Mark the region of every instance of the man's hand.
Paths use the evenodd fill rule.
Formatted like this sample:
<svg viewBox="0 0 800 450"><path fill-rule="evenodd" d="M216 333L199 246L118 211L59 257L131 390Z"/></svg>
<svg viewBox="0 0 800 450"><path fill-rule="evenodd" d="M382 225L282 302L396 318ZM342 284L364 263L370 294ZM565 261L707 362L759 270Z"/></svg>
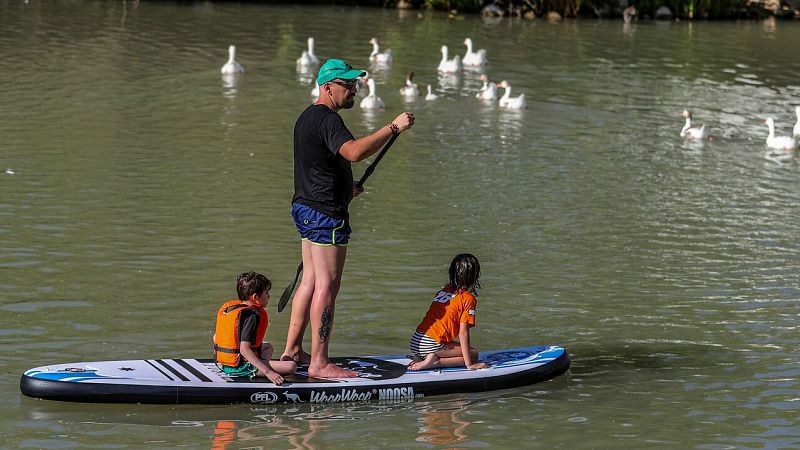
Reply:
<svg viewBox="0 0 800 450"><path fill-rule="evenodd" d="M410 112L403 112L392 121L393 124L397 125L400 133L412 127L414 123L415 119L414 114Z"/></svg>

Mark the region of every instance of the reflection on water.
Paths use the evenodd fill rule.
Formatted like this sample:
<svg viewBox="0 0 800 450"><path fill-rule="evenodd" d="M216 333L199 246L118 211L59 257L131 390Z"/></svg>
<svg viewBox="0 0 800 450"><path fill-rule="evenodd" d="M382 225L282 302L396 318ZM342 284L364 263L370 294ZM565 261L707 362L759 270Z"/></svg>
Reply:
<svg viewBox="0 0 800 450"><path fill-rule="evenodd" d="M372 75L376 80L380 79L381 80L385 79L386 75L388 75L388 72L391 68L391 64L389 63L371 62L369 68Z"/></svg>
<svg viewBox="0 0 800 450"><path fill-rule="evenodd" d="M421 442L439 445L451 445L466 441L469 437L467 431L470 422L460 417L466 407L455 402L451 404L432 404L425 407L420 410L419 425L416 441Z"/></svg>
<svg viewBox="0 0 800 450"><path fill-rule="evenodd" d="M306 86L310 85L315 84L316 78L318 71L318 66L297 66L297 79L302 85Z"/></svg>
<svg viewBox="0 0 800 450"><path fill-rule="evenodd" d="M217 450L242 449L240 448L261 449L274 448L278 443L282 446L288 443L292 449L318 450L325 447L318 437L319 432L327 428L323 418L318 419L294 420L290 415L288 420L276 415L264 414L255 417L261 421L257 423L239 421L223 420L216 422L213 432L211 448Z"/></svg>
<svg viewBox="0 0 800 450"><path fill-rule="evenodd" d="M236 87L242 75L238 74L223 74L221 75L223 90L223 97L230 99L234 99L236 97L237 91Z"/></svg>
<svg viewBox="0 0 800 450"><path fill-rule="evenodd" d="M454 95L458 95L461 85L462 76L458 74L438 73L438 79L439 89L444 93Z"/></svg>
<svg viewBox="0 0 800 450"><path fill-rule="evenodd" d="M385 115L385 112L383 110L369 109L365 109L359 108L361 112L362 121L363 127L368 130L372 130L377 129L380 125L382 119Z"/></svg>

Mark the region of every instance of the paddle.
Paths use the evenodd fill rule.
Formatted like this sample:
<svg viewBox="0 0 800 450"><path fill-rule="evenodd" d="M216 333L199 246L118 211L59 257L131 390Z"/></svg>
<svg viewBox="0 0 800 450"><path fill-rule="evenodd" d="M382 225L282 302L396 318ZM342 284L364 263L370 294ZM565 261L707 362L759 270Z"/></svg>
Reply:
<svg viewBox="0 0 800 450"><path fill-rule="evenodd" d="M357 187L362 188L367 179L371 176L375 169L375 168L399 136L398 134L392 136L390 140L385 145L373 162L368 167L360 179L356 184ZM285 308L289 301L303 268L302 260L297 269L294 279L286 288L282 294L278 303L277 309L279 313Z"/></svg>

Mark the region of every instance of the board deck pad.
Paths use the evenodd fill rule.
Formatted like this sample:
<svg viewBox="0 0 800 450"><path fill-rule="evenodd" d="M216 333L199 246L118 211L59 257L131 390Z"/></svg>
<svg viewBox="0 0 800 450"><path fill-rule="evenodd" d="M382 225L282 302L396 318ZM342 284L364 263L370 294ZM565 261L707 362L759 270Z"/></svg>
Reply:
<svg viewBox="0 0 800 450"><path fill-rule="evenodd" d="M209 359L161 359L83 362L44 366L31 369L23 374L20 383L22 393L26 396L65 401L132 403L252 403L256 404L306 402L320 403L374 400L411 400L432 395L466 392L474 392L523 386L550 379L565 372L569 366L569 354L559 346L541 346L482 352L479 359L490 365L488 369L472 370L461 367L416 371L407 370L409 359L404 356L332 357L333 364L359 373L357 378L313 378L308 376L307 367L300 366L295 374L286 376L283 385L275 385L265 378L231 377L223 372Z"/></svg>

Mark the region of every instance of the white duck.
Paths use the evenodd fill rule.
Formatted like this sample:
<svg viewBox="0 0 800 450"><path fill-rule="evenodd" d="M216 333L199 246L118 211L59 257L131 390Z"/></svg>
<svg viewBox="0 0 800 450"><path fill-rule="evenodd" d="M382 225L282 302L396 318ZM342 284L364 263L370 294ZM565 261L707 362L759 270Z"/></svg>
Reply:
<svg viewBox="0 0 800 450"><path fill-rule="evenodd" d="M469 37L464 40L464 44L467 48L466 52L463 58L462 62L464 66L477 67L485 65L487 62L486 53L486 49L481 49L476 52L473 52L472 47L473 46L472 41Z"/></svg>
<svg viewBox="0 0 800 450"><path fill-rule="evenodd" d="M499 106L506 109L518 110L526 108L526 103L525 99L524 94L514 98L510 97L511 87L507 81L501 81L496 87L506 89L503 95L499 101Z"/></svg>
<svg viewBox="0 0 800 450"><path fill-rule="evenodd" d="M388 65L392 63L392 58L391 49L386 49L383 53L379 52L379 47L378 40L374 37L368 42L373 45L373 49L370 55L370 59L371 63L378 65Z"/></svg>
<svg viewBox="0 0 800 450"><path fill-rule="evenodd" d="M689 140L704 140L709 138L709 128L704 124L700 127L692 127L692 114L687 110L683 110L682 115L685 119L685 124L680 132L680 137Z"/></svg>
<svg viewBox="0 0 800 450"><path fill-rule="evenodd" d="M773 119L769 116L764 122L769 128L769 134L766 140L767 147L774 150L780 150L784 152L788 152L797 148L797 138L786 136L775 136L774 130L775 128Z"/></svg>
<svg viewBox="0 0 800 450"><path fill-rule="evenodd" d="M438 70L439 72L455 74L456 73L460 73L462 70L462 65L461 60L459 55L456 55L452 60L448 59L448 48L446 45L442 45L441 50L442 58L438 66Z"/></svg>
<svg viewBox="0 0 800 450"><path fill-rule="evenodd" d="M367 83L369 87L369 94L361 100L360 105L362 109L370 110L375 109L383 109L385 105L382 99L376 95L375 80L373 79L368 79Z"/></svg>
<svg viewBox="0 0 800 450"><path fill-rule="evenodd" d="M356 93L361 93L361 91L366 84L367 84L367 80L369 79L369 73L366 71L364 71L364 76L356 78Z"/></svg>
<svg viewBox="0 0 800 450"><path fill-rule="evenodd" d="M401 95L406 99L413 99L419 96L420 93L417 84L413 82L414 72L409 72L407 76L405 84L400 90Z"/></svg>
<svg viewBox="0 0 800 450"><path fill-rule="evenodd" d="M313 100L312 102L316 102L319 98L320 94L320 86L315 81L315 88L313 88L310 94Z"/></svg>
<svg viewBox="0 0 800 450"><path fill-rule="evenodd" d="M425 98L426 101L432 101L438 99L438 97L437 95L432 93L432 88L430 84L428 85L427 86L427 94Z"/></svg>
<svg viewBox="0 0 800 450"><path fill-rule="evenodd" d="M800 106L796 106L795 113L796 111L796 116L797 120L793 128L793 136L796 138L800 139Z"/></svg>
<svg viewBox="0 0 800 450"><path fill-rule="evenodd" d="M234 45L229 45L229 57L228 61L224 64L220 70L221 74L226 75L235 74L239 74L244 73L244 69L236 60L236 49Z"/></svg>
<svg viewBox="0 0 800 450"><path fill-rule="evenodd" d="M475 96L479 99L489 101L493 101L497 99L497 86L495 82L490 82L486 74L481 74L478 78L483 81L483 85L480 90Z"/></svg>
<svg viewBox="0 0 800 450"><path fill-rule="evenodd" d="M311 68L315 66L319 65L319 61L318 57L314 53L314 38L309 36L308 41L308 50L302 52L301 56L296 61L298 67L304 69Z"/></svg>

